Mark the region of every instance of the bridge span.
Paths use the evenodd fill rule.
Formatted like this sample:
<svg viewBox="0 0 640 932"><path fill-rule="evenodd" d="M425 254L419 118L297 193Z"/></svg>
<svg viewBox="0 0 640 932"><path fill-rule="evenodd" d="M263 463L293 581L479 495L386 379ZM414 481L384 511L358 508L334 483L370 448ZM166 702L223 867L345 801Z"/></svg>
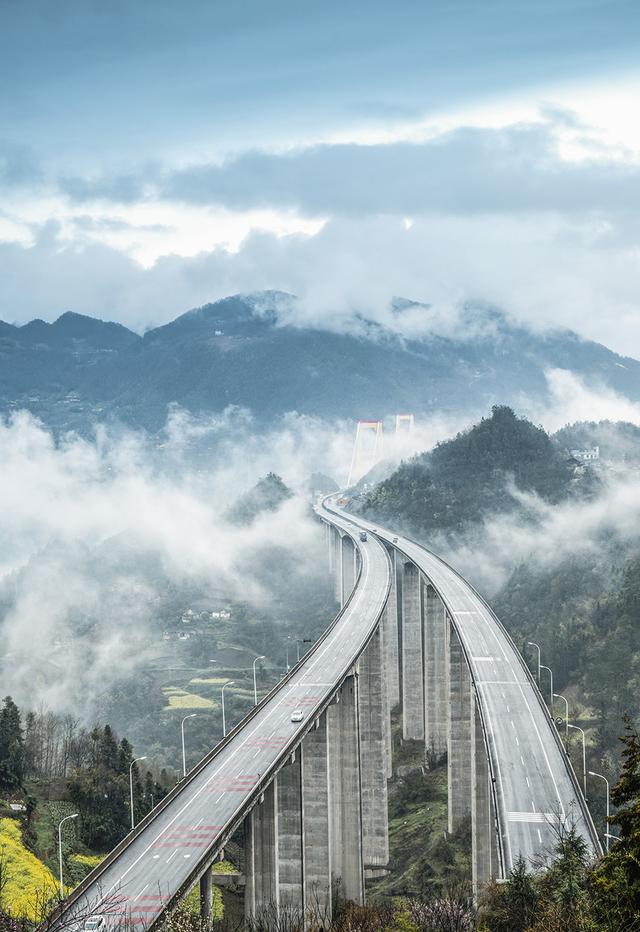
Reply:
<svg viewBox="0 0 640 932"><path fill-rule="evenodd" d="M572 817L594 853L600 850L594 827L557 733L529 673L508 635L482 599L455 571L415 542L379 528L372 534L368 522L342 511L331 497L315 508L323 522L341 610L322 637L287 675L108 856L60 905L49 928L82 928L84 917L101 912L113 928L124 921L131 930L151 928L199 881L203 916L210 914L212 867L233 834L243 826L245 854L245 912L250 916L275 907L314 913L318 922L330 918L337 897L364 902L366 873L388 865L387 780L393 769L390 716L392 708L401 704L403 738L424 742L425 756L447 754L450 831L468 816L472 824L474 884L506 875L519 855L534 860L553 847L553 823L560 817ZM304 710L302 722L292 721L293 710Z"/></svg>
<svg viewBox="0 0 640 932"><path fill-rule="evenodd" d="M495 614L470 584L440 558L409 538L397 535L349 513L352 526L370 533L385 544L392 562L392 587L382 623L387 632L385 642L397 644L397 650L386 653L386 683L390 705L402 704L403 738L424 741L427 750L448 756L448 819L450 832L468 815L472 822L472 863L474 884L506 876L519 856L531 864L541 863L554 845L558 820L573 822L594 854L602 851L591 816L553 721L526 664ZM329 520L344 514L330 497L322 507ZM333 525L334 539L342 532Z"/></svg>

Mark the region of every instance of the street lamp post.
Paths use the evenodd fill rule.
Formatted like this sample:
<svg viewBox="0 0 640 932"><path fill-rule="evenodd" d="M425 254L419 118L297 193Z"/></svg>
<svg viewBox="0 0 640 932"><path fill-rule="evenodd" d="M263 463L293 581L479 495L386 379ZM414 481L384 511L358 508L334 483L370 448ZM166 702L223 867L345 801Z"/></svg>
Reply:
<svg viewBox="0 0 640 932"><path fill-rule="evenodd" d="M68 820L74 819L78 817L78 812L65 817L59 822L58 829L59 868L60 897L64 898L63 867L62 840L62 825Z"/></svg>
<svg viewBox="0 0 640 932"><path fill-rule="evenodd" d="M313 643L312 638L296 638L297 646L297 660L300 661L300 644Z"/></svg>
<svg viewBox="0 0 640 932"><path fill-rule="evenodd" d="M229 681L222 686L221 693L222 716L223 730L223 737L226 737L226 728L225 705L224 690L229 686L234 684L234 681Z"/></svg>
<svg viewBox="0 0 640 932"><path fill-rule="evenodd" d="M587 775L586 766L586 738L584 730L578 726L567 723L568 727L580 732L582 736L583 760L583 786L585 801L587 797L586 777Z"/></svg>
<svg viewBox="0 0 640 932"><path fill-rule="evenodd" d="M569 710L567 698L562 695L556 694L554 692L554 698L561 699L565 704L565 738L568 739L568 728Z"/></svg>
<svg viewBox="0 0 640 932"><path fill-rule="evenodd" d="M608 779L603 775L589 770L590 775L603 780L606 786L606 818L607 830L609 826L610 806L610 788ZM609 841L610 835L608 831L605 832L606 844L606 852L609 853Z"/></svg>
<svg viewBox="0 0 640 932"><path fill-rule="evenodd" d="M184 724L186 720L197 716L197 713L191 713L183 718L181 724L182 751L183 769L183 776L186 776L186 762L185 743Z"/></svg>
<svg viewBox="0 0 640 932"><path fill-rule="evenodd" d="M133 830L135 827L134 802L133 787L133 767L138 761L146 760L146 756L142 756L133 760L130 764L130 798L131 820L131 829Z"/></svg>
<svg viewBox="0 0 640 932"><path fill-rule="evenodd" d="M264 654L255 658L253 662L253 674L254 696L254 705L258 704L257 688L256 673L256 663L260 660L265 659Z"/></svg>
<svg viewBox="0 0 640 932"><path fill-rule="evenodd" d="M554 706L553 705L553 698L554 694L553 689L553 673L550 667L544 665L540 665L540 669L544 669L549 672L550 678L550 707Z"/></svg>
<svg viewBox="0 0 640 932"><path fill-rule="evenodd" d="M537 674L538 684L540 684L541 655L540 647L537 643L533 642L527 642L529 646L536 648L537 652Z"/></svg>

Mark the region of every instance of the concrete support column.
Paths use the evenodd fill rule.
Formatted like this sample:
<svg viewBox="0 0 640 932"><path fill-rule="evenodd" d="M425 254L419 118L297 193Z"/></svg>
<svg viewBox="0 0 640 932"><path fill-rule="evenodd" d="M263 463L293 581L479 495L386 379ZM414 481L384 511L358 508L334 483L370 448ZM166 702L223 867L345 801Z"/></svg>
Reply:
<svg viewBox="0 0 640 932"><path fill-rule="evenodd" d="M381 675L382 723L384 738L384 772L387 779L391 778L393 771L393 755L391 721L391 707L388 678L389 666L387 653L389 649L389 632L385 622L386 618L386 610L384 611L378 627L381 659Z"/></svg>
<svg viewBox="0 0 640 932"><path fill-rule="evenodd" d="M295 760L282 768L275 777L277 810L278 896L280 906L303 910L303 847L300 748L295 753Z"/></svg>
<svg viewBox="0 0 640 932"><path fill-rule="evenodd" d="M327 716L324 712L319 721L318 726L307 734L301 745L301 771L302 793L304 907L307 914L316 914L316 923L321 925L331 917L332 911L329 777L329 752Z"/></svg>
<svg viewBox="0 0 640 932"><path fill-rule="evenodd" d="M471 808L472 826L472 875L474 895L477 896L480 888L490 880L498 865L492 863L493 838L495 834L492 813L489 767L479 712L474 701L474 739L472 759L472 804Z"/></svg>
<svg viewBox="0 0 640 932"><path fill-rule="evenodd" d="M425 744L427 752L433 752L437 756L444 754L447 750L449 688L448 683L448 661L446 649L447 637L447 620L444 604L432 586L427 584L424 588L424 609L425 613L424 632L424 660Z"/></svg>
<svg viewBox="0 0 640 932"><path fill-rule="evenodd" d="M275 803L275 785L273 781L265 790L262 802L255 806L245 821L245 859L246 869L245 916L258 915L265 909L279 908L278 887L278 848L277 809ZM248 832L246 826L248 820L250 824Z"/></svg>
<svg viewBox="0 0 640 932"><path fill-rule="evenodd" d="M334 525L331 525L331 543L332 561L334 577L336 600L342 605L342 550L341 535Z"/></svg>
<svg viewBox="0 0 640 932"><path fill-rule="evenodd" d="M361 785L358 710L358 676L349 676L340 690L338 702L328 708L329 748L331 866L333 883L340 897L360 904L364 903L364 870L362 852Z"/></svg>
<svg viewBox="0 0 640 932"><path fill-rule="evenodd" d="M403 565L402 582L402 692L403 714L403 739L424 740L424 708L422 648L422 624L421 579L419 569L412 563L406 561Z"/></svg>
<svg viewBox="0 0 640 932"><path fill-rule="evenodd" d="M209 867L199 880L200 908L200 915L202 920L207 921L211 918L213 885L212 878L212 872Z"/></svg>
<svg viewBox="0 0 640 932"><path fill-rule="evenodd" d="M391 563L391 586L388 599L383 618L385 651L384 655L386 680L390 706L391 710L400 702L399 677L399 649L398 626L398 595L396 577L396 552L393 548L389 552Z"/></svg>
<svg viewBox="0 0 640 932"><path fill-rule="evenodd" d="M251 811L245 818L243 823L244 833L245 886L244 897L244 907L245 917L249 918L255 915L256 908L255 887L255 852L254 833L255 824Z"/></svg>
<svg viewBox="0 0 640 932"><path fill-rule="evenodd" d="M363 857L364 868L386 866L389 860L387 782L384 763L387 751L387 738L384 720L388 718L384 691L381 635L379 626L360 660L358 682L359 728L360 734Z"/></svg>
<svg viewBox="0 0 640 932"><path fill-rule="evenodd" d="M355 547L352 540L348 535L343 535L341 543L341 605L345 604L351 593L355 584L356 574L355 575L356 555Z"/></svg>
<svg viewBox="0 0 640 932"><path fill-rule="evenodd" d="M451 833L458 827L461 821L471 813L472 783L472 744L474 732L474 702L472 697L471 680L468 668L457 633L451 622L448 626L449 656L449 690L450 694L449 707L450 711L448 735L448 829Z"/></svg>

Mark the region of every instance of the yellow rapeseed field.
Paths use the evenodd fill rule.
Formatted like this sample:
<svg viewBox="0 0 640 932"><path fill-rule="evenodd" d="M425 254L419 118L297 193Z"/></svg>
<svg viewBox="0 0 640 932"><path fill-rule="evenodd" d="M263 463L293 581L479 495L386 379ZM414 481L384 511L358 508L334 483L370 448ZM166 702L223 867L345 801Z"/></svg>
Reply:
<svg viewBox="0 0 640 932"><path fill-rule="evenodd" d="M23 844L19 822L10 818L2 818L0 822L0 860L9 880L2 890L2 907L14 917L25 917L33 921L40 921L43 917L42 911L47 901L57 893L57 881L48 868L32 853Z"/></svg>
<svg viewBox="0 0 640 932"><path fill-rule="evenodd" d="M203 708L212 709L215 705L213 701L204 697L186 691L176 687L164 687L163 691L168 701L168 705L164 708L193 709L201 709Z"/></svg>
<svg viewBox="0 0 640 932"><path fill-rule="evenodd" d="M92 869L99 865L106 855L95 855L71 854L69 860L79 864L88 869Z"/></svg>

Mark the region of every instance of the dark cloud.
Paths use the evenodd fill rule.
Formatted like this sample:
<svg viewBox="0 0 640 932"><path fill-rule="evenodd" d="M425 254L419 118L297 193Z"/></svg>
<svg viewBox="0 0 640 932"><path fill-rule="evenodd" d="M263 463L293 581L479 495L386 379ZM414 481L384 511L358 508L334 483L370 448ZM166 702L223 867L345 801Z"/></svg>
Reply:
<svg viewBox="0 0 640 932"><path fill-rule="evenodd" d="M95 179L64 179L62 188L73 201L100 199L127 203L146 196L200 205L215 205L242 211L259 208L294 209L307 216L394 214L404 216L436 211L472 214L526 211L575 212L637 210L640 205L640 166L602 158L576 162L559 159L557 129L577 126L570 114L554 112L554 120L495 129L463 127L422 143L321 145L282 154L250 151L222 164L202 164L160 174L155 170ZM607 154L593 146L598 155Z"/></svg>
<svg viewBox="0 0 640 932"><path fill-rule="evenodd" d="M139 202L145 198L145 189L153 180L155 172L150 166L145 169L140 169L133 173L117 173L113 175L106 173L96 176L83 177L78 175L60 177L58 184L62 193L75 203L84 203L97 200L117 203L128 204Z"/></svg>
<svg viewBox="0 0 640 932"><path fill-rule="evenodd" d="M574 211L636 209L640 206L640 168L606 161L564 162L558 158L554 128L549 123L513 126L503 130L462 128L422 144L404 142L385 145L326 145L284 155L250 152L225 165L187 168L168 177L160 189L163 196L194 203L216 203L238 210L259 207L294 208L311 215L394 213L404 215L433 210L460 213L505 212L529 210Z"/></svg>
<svg viewBox="0 0 640 932"><path fill-rule="evenodd" d="M23 322L37 316L50 321L69 309L124 323L138 330L164 323L183 311L233 293L277 289L300 296L292 312L293 323L337 331L354 330L360 314L408 334L425 327L424 314L391 317L389 309L393 296L403 295L430 303L429 328L444 335L457 331L460 307L467 300L481 300L503 308L516 319L536 328L566 326L625 354L640 356L639 268L640 232L639 223L567 218L533 213L464 216L436 213L417 218L409 230L399 218L375 217L333 219L315 236L252 233L235 252L220 248L191 257L164 256L146 270L122 252L88 238L66 241L51 222L40 229L35 243L27 248L16 243L0 243L0 319Z"/></svg>
<svg viewBox="0 0 640 932"><path fill-rule="evenodd" d="M8 188L39 186L43 179L42 169L33 152L26 146L14 144L5 140L0 140L0 186Z"/></svg>
<svg viewBox="0 0 640 932"><path fill-rule="evenodd" d="M37 148L48 167L64 165L69 174L95 171L105 158L125 165L136 159L166 157L169 151L235 151L257 145L272 146L353 129L354 118L366 126L371 118L395 119L403 113L449 112L526 88L576 83L638 66L640 5L634 0L399 0L301 2L297 0L245 0L241 3L206 0L175 2L110 0L59 0L55 3L0 0L0 122L13 137Z"/></svg>

